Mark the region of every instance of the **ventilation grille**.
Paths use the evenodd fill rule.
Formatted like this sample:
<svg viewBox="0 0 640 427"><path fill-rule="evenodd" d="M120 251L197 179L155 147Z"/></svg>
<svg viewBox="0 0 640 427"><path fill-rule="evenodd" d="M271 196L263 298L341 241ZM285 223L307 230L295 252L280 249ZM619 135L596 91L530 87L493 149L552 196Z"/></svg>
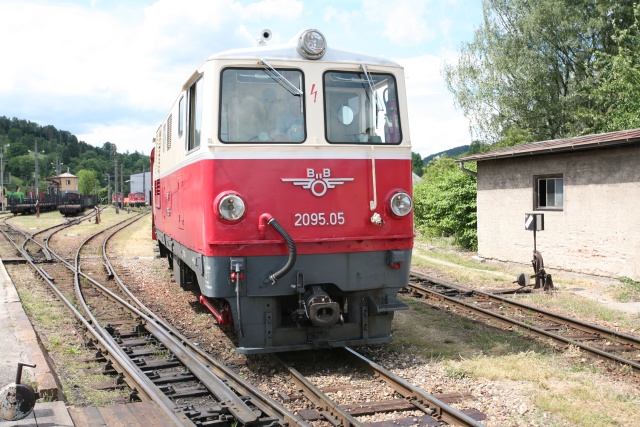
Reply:
<svg viewBox="0 0 640 427"><path fill-rule="evenodd" d="M168 151L171 147L172 126L172 115L169 115L168 119L167 120L167 136L166 134L167 142L167 149Z"/></svg>

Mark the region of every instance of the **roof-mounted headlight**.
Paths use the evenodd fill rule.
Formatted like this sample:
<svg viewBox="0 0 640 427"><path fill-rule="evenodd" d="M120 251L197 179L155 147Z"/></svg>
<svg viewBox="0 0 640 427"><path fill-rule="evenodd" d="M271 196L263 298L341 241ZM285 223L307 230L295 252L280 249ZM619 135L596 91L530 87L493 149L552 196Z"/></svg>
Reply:
<svg viewBox="0 0 640 427"><path fill-rule="evenodd" d="M325 37L320 31L313 29L309 29L301 32L298 42L297 50L300 55L308 59L320 59L324 54L327 46Z"/></svg>
<svg viewBox="0 0 640 427"><path fill-rule="evenodd" d="M395 215L399 217L403 217L409 214L412 210L412 199L407 193L403 192L396 192L392 197L390 202L390 206L391 212Z"/></svg>
<svg viewBox="0 0 640 427"><path fill-rule="evenodd" d="M219 196L218 210L221 217L226 220L234 222L239 220L243 218L245 211L245 204L243 200L236 194L230 193Z"/></svg>

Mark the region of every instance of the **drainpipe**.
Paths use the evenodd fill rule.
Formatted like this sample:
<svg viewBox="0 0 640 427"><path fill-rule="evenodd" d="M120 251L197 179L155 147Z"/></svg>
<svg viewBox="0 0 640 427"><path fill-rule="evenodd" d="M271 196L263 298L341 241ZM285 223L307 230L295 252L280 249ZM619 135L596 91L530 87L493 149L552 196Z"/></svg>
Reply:
<svg viewBox="0 0 640 427"><path fill-rule="evenodd" d="M464 173L472 176L477 177L477 172L467 169L464 166L464 162L458 162L460 170Z"/></svg>

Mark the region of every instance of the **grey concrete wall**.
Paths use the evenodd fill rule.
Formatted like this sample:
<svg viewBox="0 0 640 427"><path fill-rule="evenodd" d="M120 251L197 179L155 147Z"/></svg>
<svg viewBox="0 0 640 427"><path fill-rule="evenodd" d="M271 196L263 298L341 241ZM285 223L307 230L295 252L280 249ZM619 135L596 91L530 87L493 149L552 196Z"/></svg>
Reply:
<svg viewBox="0 0 640 427"><path fill-rule="evenodd" d="M624 148L478 162L478 252L481 257L529 264L532 258L533 244L533 232L524 230L524 213L534 212L534 176L562 173L564 180L564 202L562 211L537 211L545 214L545 230L537 233L537 249L542 254L546 267L614 277L626 276L640 281L640 146Z"/></svg>

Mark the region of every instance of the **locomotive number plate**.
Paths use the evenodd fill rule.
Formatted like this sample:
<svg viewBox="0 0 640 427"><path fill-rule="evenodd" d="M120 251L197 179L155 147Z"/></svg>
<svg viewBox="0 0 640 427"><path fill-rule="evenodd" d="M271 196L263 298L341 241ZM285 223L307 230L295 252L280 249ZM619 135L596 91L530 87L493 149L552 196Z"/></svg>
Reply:
<svg viewBox="0 0 640 427"><path fill-rule="evenodd" d="M298 227L309 226L331 226L344 225L345 221L344 212L316 212L312 213L294 213L294 226Z"/></svg>

